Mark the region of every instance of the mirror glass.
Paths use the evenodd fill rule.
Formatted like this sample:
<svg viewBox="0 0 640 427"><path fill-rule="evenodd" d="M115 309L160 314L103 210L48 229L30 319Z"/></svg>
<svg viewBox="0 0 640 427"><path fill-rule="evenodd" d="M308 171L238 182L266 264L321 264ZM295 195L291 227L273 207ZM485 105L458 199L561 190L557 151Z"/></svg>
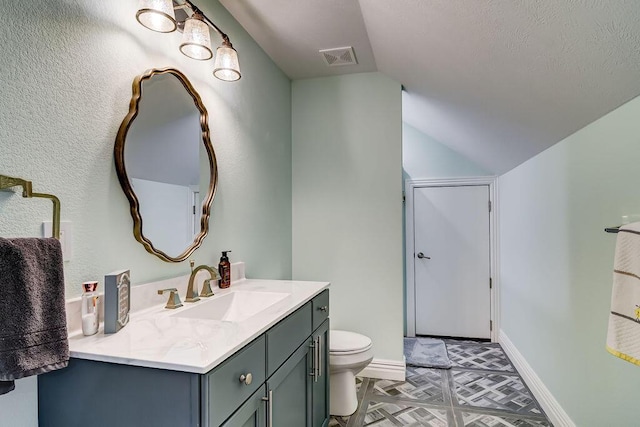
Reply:
<svg viewBox="0 0 640 427"><path fill-rule="evenodd" d="M120 181L131 205L131 211L134 221L134 235L149 252L167 261L178 262L187 258L201 243L207 233L211 202L215 191L217 178L215 157L209 136L207 112L198 95L184 75L175 69L152 70L134 80L131 108L121 127L116 143L116 167Z"/></svg>

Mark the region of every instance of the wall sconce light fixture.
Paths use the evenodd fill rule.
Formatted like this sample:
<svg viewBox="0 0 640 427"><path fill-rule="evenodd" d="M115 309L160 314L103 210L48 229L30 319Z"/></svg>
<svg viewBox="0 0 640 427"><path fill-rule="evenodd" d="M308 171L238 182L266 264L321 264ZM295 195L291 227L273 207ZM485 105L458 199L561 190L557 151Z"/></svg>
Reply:
<svg viewBox="0 0 640 427"><path fill-rule="evenodd" d="M213 74L217 78L224 81L235 81L241 78L238 56L227 35L223 32L209 19L189 0L140 0L136 18L140 24L151 30L165 33L172 32L177 29L183 32L182 41L179 47L180 51L187 57L198 60L210 60L213 56L209 27L213 29L218 33L222 40L222 44L217 48L215 57ZM176 10L183 10L187 17L183 20L176 19Z"/></svg>

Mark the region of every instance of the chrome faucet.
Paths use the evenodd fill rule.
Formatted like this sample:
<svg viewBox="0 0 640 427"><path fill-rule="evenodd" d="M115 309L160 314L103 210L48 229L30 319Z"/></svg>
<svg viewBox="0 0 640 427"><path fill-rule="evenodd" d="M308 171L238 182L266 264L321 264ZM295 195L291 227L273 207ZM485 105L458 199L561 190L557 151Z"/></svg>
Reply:
<svg viewBox="0 0 640 427"><path fill-rule="evenodd" d="M185 302L195 302L200 300L197 288L194 289L195 282L195 278L198 272L202 270L207 270L210 274L210 278L204 281L202 291L200 294L203 297L209 297L214 295L210 284L211 280L217 280L220 276L216 268L205 265L200 265L194 269L195 262L191 259L190 263L191 269L191 274L190 276L186 294Z"/></svg>

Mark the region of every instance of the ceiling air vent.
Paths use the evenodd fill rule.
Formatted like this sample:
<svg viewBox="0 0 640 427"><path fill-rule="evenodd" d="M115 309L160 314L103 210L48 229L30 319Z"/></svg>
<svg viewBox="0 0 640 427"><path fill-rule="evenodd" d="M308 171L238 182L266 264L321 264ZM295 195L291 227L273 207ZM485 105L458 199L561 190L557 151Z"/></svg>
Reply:
<svg viewBox="0 0 640 427"><path fill-rule="evenodd" d="M356 65L357 61L352 47L342 47L340 48L319 50L319 52L322 56L325 62L329 66L333 66Z"/></svg>

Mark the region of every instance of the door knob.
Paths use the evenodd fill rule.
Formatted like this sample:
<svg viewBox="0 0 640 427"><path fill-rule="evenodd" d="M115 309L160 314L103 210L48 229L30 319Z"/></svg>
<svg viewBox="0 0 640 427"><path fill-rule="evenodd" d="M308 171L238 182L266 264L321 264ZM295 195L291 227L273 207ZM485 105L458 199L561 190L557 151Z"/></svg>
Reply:
<svg viewBox="0 0 640 427"><path fill-rule="evenodd" d="M431 257L427 256L426 256L421 252L420 251L417 255L418 258L421 259L431 259Z"/></svg>

